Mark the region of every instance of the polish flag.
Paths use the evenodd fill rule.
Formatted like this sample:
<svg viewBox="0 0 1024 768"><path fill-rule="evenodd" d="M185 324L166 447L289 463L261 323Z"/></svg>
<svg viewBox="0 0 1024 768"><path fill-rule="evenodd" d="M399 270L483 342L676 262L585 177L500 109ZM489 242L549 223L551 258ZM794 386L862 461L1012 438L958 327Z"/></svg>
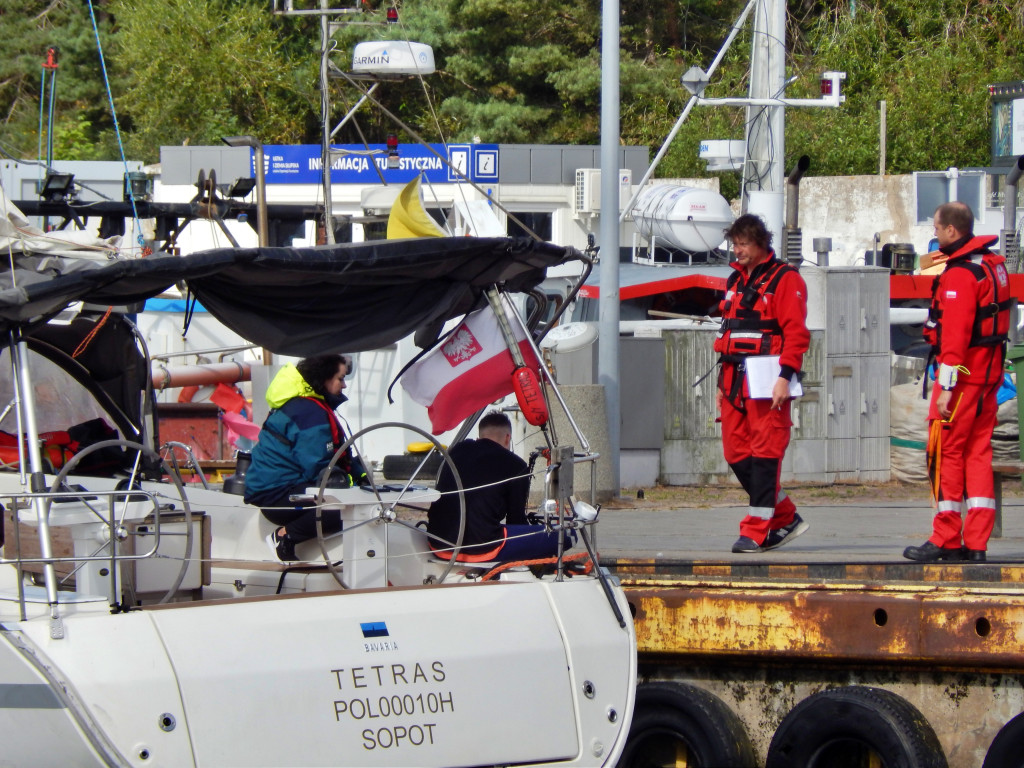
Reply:
<svg viewBox="0 0 1024 768"><path fill-rule="evenodd" d="M471 314L439 345L408 369L400 379L401 385L415 402L427 407L433 434L441 434L455 427L473 413L513 392L513 373L516 368L493 310L488 306ZM540 365L518 321L512 314L512 310L506 306L505 310L511 328L527 366L536 371Z"/></svg>

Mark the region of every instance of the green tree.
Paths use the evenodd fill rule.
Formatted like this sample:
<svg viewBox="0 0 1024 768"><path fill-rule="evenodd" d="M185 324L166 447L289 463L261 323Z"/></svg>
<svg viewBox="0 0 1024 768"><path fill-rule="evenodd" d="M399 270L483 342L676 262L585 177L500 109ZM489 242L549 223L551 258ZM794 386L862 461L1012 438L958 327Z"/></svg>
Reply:
<svg viewBox="0 0 1024 768"><path fill-rule="evenodd" d="M118 25L117 44L112 57L118 71L124 73L130 84L116 100L121 119L131 129L126 143L135 157L154 161L160 145L219 143L221 136L251 134L265 143L291 143L310 140L319 103L316 93L316 63L312 57L302 58L283 39L282 20L273 17L265 0L110 0Z"/></svg>
<svg viewBox="0 0 1024 768"><path fill-rule="evenodd" d="M1023 76L1024 0L789 0L789 97L814 97L822 70L846 70L846 103L840 108L787 110L787 164L808 153L814 174L877 173L880 99L888 102L888 171L988 164L988 84ZM217 143L222 135L250 133L267 143L320 141L319 22L312 17L273 17L267 0L94 0L128 155L153 161L161 144ZM439 71L428 78L385 83L375 97L428 140L511 142L594 143L599 141L601 0L501 0L405 0L399 7L399 24L345 25L335 34L333 60L339 70L350 70L352 48L358 40L390 38L420 41L432 45ZM54 145L77 158L118 156L87 3L83 0L28 0L0 5L0 32L7 43L0 67L0 142L15 155L33 157L38 141L40 65L48 44L62 47ZM678 79L691 65L709 66L745 0L637 0L621 8L621 134L623 143L660 146L689 98ZM658 170L659 176L704 174L697 147L703 139L743 138L744 110L700 107L693 110ZM708 96L742 96L748 87L750 29L739 35L707 89ZM365 106L335 140L381 142L396 126L378 110ZM334 122L355 102L361 91L337 79L330 88ZM380 20L390 0L363 0L362 22ZM735 190L736 174L723 175L723 191Z"/></svg>
<svg viewBox="0 0 1024 768"><path fill-rule="evenodd" d="M847 71L846 102L839 110L788 110L787 155L811 154L816 174L877 173L879 152L879 101L887 101L887 172L904 174L914 170L988 165L989 159L989 83L1021 78L1024 62L1018 43L1024 30L1024 3L976 2L972 0L878 0L857 3L853 14L849 3L837 4L809 27L804 40L810 53L797 62L797 69L806 75L794 93L811 96L819 72L832 68Z"/></svg>
<svg viewBox="0 0 1024 768"><path fill-rule="evenodd" d="M887 101L887 172L908 173L915 170L988 165L989 159L989 102L987 84L1022 78L1024 57L1017 43L1024 32L1024 2L999 3L970 0L860 0L856 3L804 0L789 3L789 45L788 76L796 78L786 91L791 98L816 98L821 73L827 70L846 71L845 102L840 108L791 108L786 111L786 169L802 154L811 156L813 175L875 174L879 168L879 101ZM660 176L705 176L696 152L701 139L743 139L745 115L743 109L698 107L692 112L658 170ZM750 35L748 23L708 87L707 96L744 95L748 86ZM665 136L689 95L677 93L665 103L664 113L673 113L671 120L658 121L659 108L637 120L623 104L623 136L647 123L646 136ZM712 57L706 36L699 51L695 47L684 53L704 57L694 62L706 67ZM723 193L730 197L739 193L736 173L722 176ZM660 146L658 138L637 142ZM690 65L680 62L677 74Z"/></svg>
<svg viewBox="0 0 1024 768"><path fill-rule="evenodd" d="M53 133L56 159L72 160L115 156L111 120L95 37L87 4L77 0L27 0L15 3L7 0L0 7L0 32L4 40L4 55L0 58L0 143L6 153L18 159L36 158L39 153L39 133L42 69L48 47L56 46L60 51L56 81ZM96 0L98 29L104 46L110 41L109 21L103 13L105 2ZM61 138L75 131L77 138L67 146ZM44 110L43 132L48 131ZM45 104L50 104L48 87Z"/></svg>
<svg viewBox="0 0 1024 768"><path fill-rule="evenodd" d="M351 26L339 33L339 59L348 55L357 41L376 38L411 39L432 45L438 72L421 83L388 86L382 100L435 139L465 141L477 137L488 142L514 142L593 143L599 139L601 3L597 0L532 3L518 0L411 0L402 5L399 25L386 29ZM653 93L666 100L662 61L646 65L623 48L622 103L650 99ZM637 42L632 48L646 51L662 42L661 38Z"/></svg>

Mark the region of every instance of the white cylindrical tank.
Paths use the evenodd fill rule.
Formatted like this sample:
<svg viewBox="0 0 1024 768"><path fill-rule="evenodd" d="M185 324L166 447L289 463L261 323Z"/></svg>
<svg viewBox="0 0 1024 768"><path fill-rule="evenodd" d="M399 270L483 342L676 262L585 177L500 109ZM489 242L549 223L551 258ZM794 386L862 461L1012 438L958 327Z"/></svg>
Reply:
<svg viewBox="0 0 1024 768"><path fill-rule="evenodd" d="M642 192L632 210L633 219L640 234L649 240L655 239L664 245L691 252L707 252L717 247L724 241L724 231L732 224L734 217L727 200L719 194L709 190L665 184L651 186Z"/></svg>

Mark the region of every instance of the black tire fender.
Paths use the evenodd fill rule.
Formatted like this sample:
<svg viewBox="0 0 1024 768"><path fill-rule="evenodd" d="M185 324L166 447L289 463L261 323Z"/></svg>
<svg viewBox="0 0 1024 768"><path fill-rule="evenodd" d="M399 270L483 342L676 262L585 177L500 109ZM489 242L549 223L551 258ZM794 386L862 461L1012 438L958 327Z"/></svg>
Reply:
<svg viewBox="0 0 1024 768"><path fill-rule="evenodd" d="M767 755L766 768L827 768L849 758L858 749L871 749L885 768L947 768L947 762L942 748L934 731L923 715L911 703L887 690L863 686L850 686L818 692L798 703L785 717L773 737Z"/></svg>
<svg viewBox="0 0 1024 768"><path fill-rule="evenodd" d="M1024 712L1009 720L999 731L993 740L988 750L982 768L1024 768Z"/></svg>
<svg viewBox="0 0 1024 768"><path fill-rule="evenodd" d="M425 454L400 454L386 455L383 460L382 471L385 479L392 480L407 480L413 478L414 472L419 480L433 479L440 469L443 459L439 453L434 452L428 459Z"/></svg>
<svg viewBox="0 0 1024 768"><path fill-rule="evenodd" d="M753 768L756 763L750 739L740 719L722 700L704 689L682 683L655 682L638 685L632 721L625 748L616 768L646 768L650 766L676 765L678 755L685 749L686 757L684 764L693 768Z"/></svg>

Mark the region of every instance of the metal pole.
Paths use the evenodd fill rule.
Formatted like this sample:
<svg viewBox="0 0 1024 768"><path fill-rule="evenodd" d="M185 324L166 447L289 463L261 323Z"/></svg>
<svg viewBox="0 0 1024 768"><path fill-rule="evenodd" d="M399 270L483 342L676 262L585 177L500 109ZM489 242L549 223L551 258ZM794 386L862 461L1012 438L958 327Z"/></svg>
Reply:
<svg viewBox="0 0 1024 768"><path fill-rule="evenodd" d="M330 115L329 82L328 71L330 32L328 17L325 12L321 17L321 46L320 79L322 118L322 179L324 198L324 212L325 244L335 244L333 220L333 212L331 172L331 138ZM321 9L328 11L328 0L321 0Z"/></svg>
<svg viewBox="0 0 1024 768"><path fill-rule="evenodd" d="M268 220L264 158L264 150L262 145L258 140L255 144L255 172L257 196L257 230L259 246L264 247L269 246L268 225Z"/></svg>
<svg viewBox="0 0 1024 768"><path fill-rule="evenodd" d="M29 490L35 495L46 490L34 401L34 394L28 368L28 351L26 342L19 338L15 340L12 335L11 349L18 378L20 401L19 405L24 421L26 444L30 469ZM52 620L51 635L56 639L63 634L59 622L56 572L51 559L53 556L46 503L42 497L37 496L32 499L32 505L37 517L40 548L40 557L47 561L43 563L46 594Z"/></svg>
<svg viewBox="0 0 1024 768"><path fill-rule="evenodd" d="M619 109L620 103L619 0L602 0L602 47L601 156L600 273L598 383L604 387L608 433L610 482L613 495L618 496L620 492L620 398L619 375L619 254L620 238L618 174L619 168L620 122Z"/></svg>
<svg viewBox="0 0 1024 768"><path fill-rule="evenodd" d="M787 178L787 194L785 204L786 216L785 221L786 227L791 229L799 227L799 184L810 164L810 156L802 155Z"/></svg>
<svg viewBox="0 0 1024 768"><path fill-rule="evenodd" d="M885 175L886 159L887 105L886 100L880 100L880 146L879 169L879 175Z"/></svg>
<svg viewBox="0 0 1024 768"><path fill-rule="evenodd" d="M365 103L378 87L379 83L375 82L366 93L363 94L338 124L332 129L330 136L333 140L334 135L348 122L363 103Z"/></svg>
<svg viewBox="0 0 1024 768"><path fill-rule="evenodd" d="M55 109L57 68L54 67L51 73L48 112L46 169L49 170L52 165L53 159L54 117Z"/></svg>
<svg viewBox="0 0 1024 768"><path fill-rule="evenodd" d="M777 234L782 231L782 205L775 209L770 200L781 197L783 190L785 144L784 137L784 107L753 105L747 108L746 137L747 156L744 165L741 194L743 212L750 210L750 192L764 192L766 196L758 196L758 207L765 206L765 210L755 211L763 214L769 229ZM751 99L777 99L784 96L785 84L785 22L786 6L782 0L764 0L759 6L753 21L753 36L749 95Z"/></svg>

